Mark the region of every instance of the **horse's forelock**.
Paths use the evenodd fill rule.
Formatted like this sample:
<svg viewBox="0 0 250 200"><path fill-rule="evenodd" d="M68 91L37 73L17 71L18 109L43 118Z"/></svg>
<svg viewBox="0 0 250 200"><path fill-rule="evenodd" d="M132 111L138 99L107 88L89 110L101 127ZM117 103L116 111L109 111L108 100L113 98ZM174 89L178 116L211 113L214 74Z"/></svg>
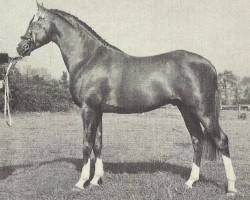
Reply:
<svg viewBox="0 0 250 200"><path fill-rule="evenodd" d="M33 22L37 22L39 19L40 18L44 18L44 15L45 13L41 11L37 11L37 12L34 16Z"/></svg>

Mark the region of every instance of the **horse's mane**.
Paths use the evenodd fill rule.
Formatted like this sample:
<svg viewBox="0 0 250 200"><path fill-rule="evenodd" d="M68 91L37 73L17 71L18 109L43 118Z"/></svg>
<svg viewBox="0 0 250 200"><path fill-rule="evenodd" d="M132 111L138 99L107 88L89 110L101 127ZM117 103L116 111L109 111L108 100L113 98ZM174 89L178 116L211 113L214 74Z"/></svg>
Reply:
<svg viewBox="0 0 250 200"><path fill-rule="evenodd" d="M92 35L90 36L92 36L99 41L104 45L109 47L115 50L122 52L121 50L114 46L110 44L103 39L90 27L85 23L79 19L75 16L68 13L67 12L56 9L51 9L49 10L61 16L62 17L76 28L78 29L79 27L84 29L86 31ZM71 21L68 21L69 20Z"/></svg>

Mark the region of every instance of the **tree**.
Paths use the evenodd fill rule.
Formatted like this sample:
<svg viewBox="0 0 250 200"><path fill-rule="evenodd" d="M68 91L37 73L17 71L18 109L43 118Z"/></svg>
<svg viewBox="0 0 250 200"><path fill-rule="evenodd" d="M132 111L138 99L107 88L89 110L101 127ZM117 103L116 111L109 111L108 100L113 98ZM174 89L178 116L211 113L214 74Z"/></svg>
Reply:
<svg viewBox="0 0 250 200"><path fill-rule="evenodd" d="M240 91L238 83L238 79L232 72L232 71L225 70L223 73L219 73L218 76L218 83L221 96L222 105L223 104L227 104L225 105L232 104L237 104L239 100L239 95Z"/></svg>
<svg viewBox="0 0 250 200"><path fill-rule="evenodd" d="M241 99L241 103L246 104L250 104L250 77L246 77L248 76L245 77L244 76L240 82L240 84L242 92Z"/></svg>
<svg viewBox="0 0 250 200"><path fill-rule="evenodd" d="M65 71L64 70L61 78L61 83L64 89L65 87L65 89L68 88L69 85L68 80L68 73Z"/></svg>
<svg viewBox="0 0 250 200"><path fill-rule="evenodd" d="M9 76L10 94L10 101L11 111L32 112L40 112L47 111L54 112L63 111L67 111L73 108L73 102L69 90L66 86L68 86L68 82L67 73L64 74L62 78L63 81L59 80L51 79L46 79L46 77L40 75L36 72L42 72L37 69L33 70L29 67L24 67L24 71L25 73L21 74L18 68L13 68L10 72ZM4 104L4 93L0 93L0 110L3 110ZM42 70L45 74L47 73L46 70ZM63 87L62 82L64 85Z"/></svg>
<svg viewBox="0 0 250 200"><path fill-rule="evenodd" d="M26 64L20 63L22 64L18 63L17 62L17 67L22 75L26 77L28 79L33 77L37 75L40 77L41 77L47 80L51 80L51 75L48 71L48 69L43 67L39 68L35 68L28 64L24 65Z"/></svg>

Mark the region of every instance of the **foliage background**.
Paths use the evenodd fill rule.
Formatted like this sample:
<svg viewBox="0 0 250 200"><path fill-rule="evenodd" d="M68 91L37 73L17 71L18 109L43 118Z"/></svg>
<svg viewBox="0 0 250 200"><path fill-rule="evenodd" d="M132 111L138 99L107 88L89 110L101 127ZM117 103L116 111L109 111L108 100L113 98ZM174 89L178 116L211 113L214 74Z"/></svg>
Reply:
<svg viewBox="0 0 250 200"><path fill-rule="evenodd" d="M68 76L66 72L64 72L60 80L52 79L49 74L45 68L39 69L32 69L29 65L23 69L22 74L18 68L13 69L9 75L10 91L10 102L11 110L14 112L18 111L23 112L63 112L68 111L73 108L73 102L69 90ZM1 92L0 97L0 110L3 110L4 106L4 92ZM0 69L0 74L4 74L5 70L5 66Z"/></svg>

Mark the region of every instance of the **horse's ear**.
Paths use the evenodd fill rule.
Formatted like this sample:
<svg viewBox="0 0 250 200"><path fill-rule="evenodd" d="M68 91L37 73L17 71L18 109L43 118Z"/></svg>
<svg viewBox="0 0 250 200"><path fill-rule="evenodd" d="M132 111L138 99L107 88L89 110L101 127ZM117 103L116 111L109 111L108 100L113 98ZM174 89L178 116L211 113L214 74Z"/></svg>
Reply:
<svg viewBox="0 0 250 200"><path fill-rule="evenodd" d="M37 1L37 5L38 11L44 11L45 9L42 2L42 4L39 4Z"/></svg>

